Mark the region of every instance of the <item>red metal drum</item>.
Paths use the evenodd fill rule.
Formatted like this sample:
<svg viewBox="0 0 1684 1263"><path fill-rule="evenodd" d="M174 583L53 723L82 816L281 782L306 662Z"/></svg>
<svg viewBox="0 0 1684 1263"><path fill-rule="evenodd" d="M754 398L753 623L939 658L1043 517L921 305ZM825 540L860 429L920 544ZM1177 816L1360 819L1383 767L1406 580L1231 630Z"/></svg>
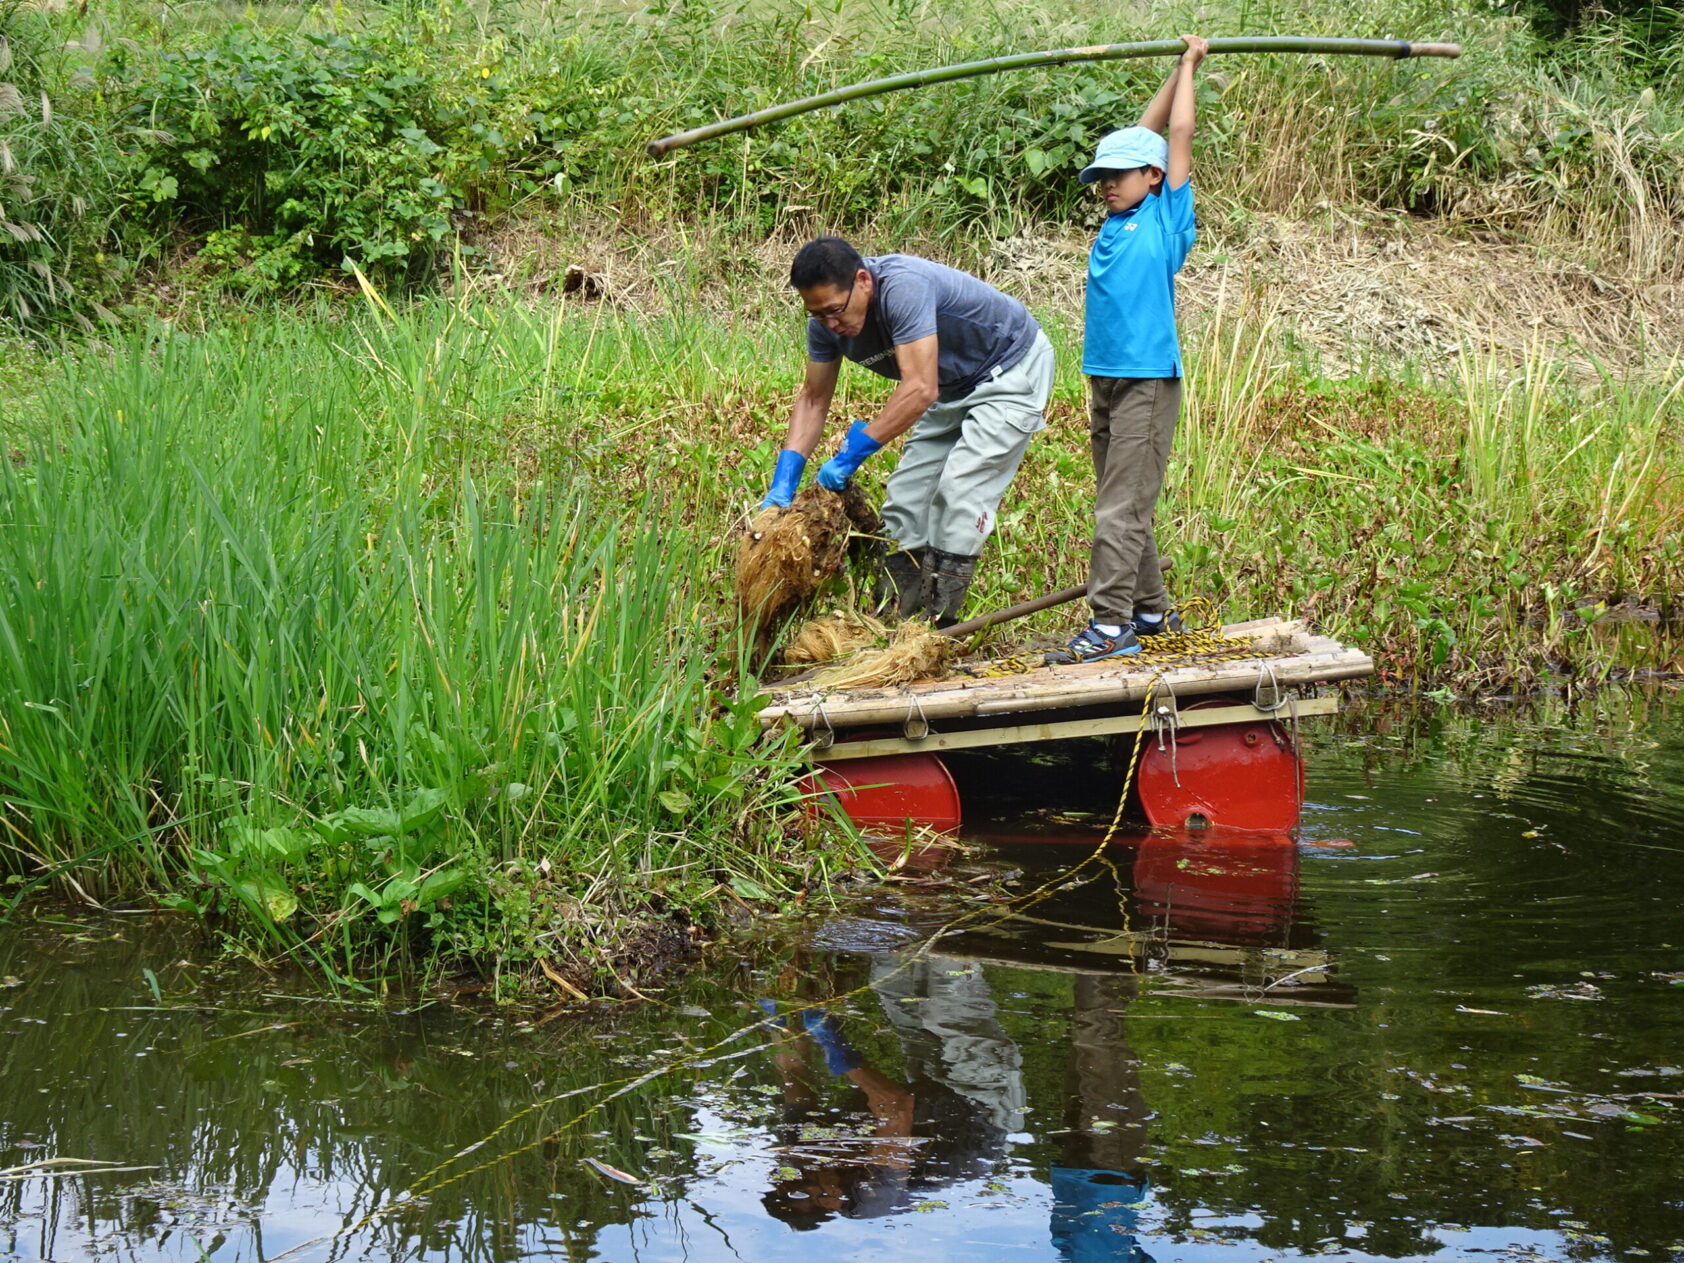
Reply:
<svg viewBox="0 0 1684 1263"><path fill-rule="evenodd" d="M1173 738L1147 735L1136 779L1137 793L1146 818L1154 827L1195 828L1211 826L1262 833L1285 834L1297 827L1303 791L1303 764L1286 730L1277 722L1260 717L1239 723L1179 729ZM1235 699L1215 698L1188 704L1183 711L1234 705Z"/></svg>
<svg viewBox="0 0 1684 1263"><path fill-rule="evenodd" d="M885 826L900 830L909 822L945 832L957 831L961 822L960 801L956 785L942 760L934 753L915 753L842 760L819 764L814 774L808 777L805 786L810 793L830 792L838 806L858 826Z"/></svg>

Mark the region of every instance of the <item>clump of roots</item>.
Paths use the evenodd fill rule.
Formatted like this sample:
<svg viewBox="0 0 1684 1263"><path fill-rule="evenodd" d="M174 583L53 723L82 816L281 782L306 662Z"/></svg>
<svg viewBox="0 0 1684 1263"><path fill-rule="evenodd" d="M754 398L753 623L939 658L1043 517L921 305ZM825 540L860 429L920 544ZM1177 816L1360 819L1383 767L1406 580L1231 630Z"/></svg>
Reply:
<svg viewBox="0 0 1684 1263"><path fill-rule="evenodd" d="M876 619L850 609L841 609L804 623L785 648L782 657L785 664L806 665L831 662L885 639L889 633L887 627Z"/></svg>
<svg viewBox="0 0 1684 1263"><path fill-rule="evenodd" d="M813 485L800 493L788 508L765 508L749 524L739 544L737 563L737 597L741 618L761 652L770 648L771 636L784 619L801 607L823 584L838 573L848 552L851 531L863 535L881 533L881 521L860 492L852 486L841 496Z"/></svg>
<svg viewBox="0 0 1684 1263"><path fill-rule="evenodd" d="M926 624L913 620L898 626L887 648L862 650L847 661L821 672L813 681L814 688L862 689L891 687L942 677L957 653L958 645L954 639L934 631Z"/></svg>

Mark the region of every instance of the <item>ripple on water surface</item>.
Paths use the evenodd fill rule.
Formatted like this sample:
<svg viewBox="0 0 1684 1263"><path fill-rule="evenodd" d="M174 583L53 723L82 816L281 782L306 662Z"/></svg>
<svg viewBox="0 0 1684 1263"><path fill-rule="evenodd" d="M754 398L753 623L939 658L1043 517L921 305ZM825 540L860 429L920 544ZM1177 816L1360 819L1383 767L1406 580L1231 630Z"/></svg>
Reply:
<svg viewBox="0 0 1684 1263"><path fill-rule="evenodd" d="M1136 836L1095 855L1113 781L1094 748L956 761L976 834L1010 838L994 862L1019 870L1003 903L973 868L926 874L775 942L736 944L647 1004L530 1016L440 1005L403 1014L298 999L246 972L205 988L191 946L135 923L41 924L0 941L0 1258L178 1260L812 1259L942 1260L1621 1259L1684 1257L1684 1033L1679 882L1684 876L1684 717L1676 703L1609 698L1511 716L1378 706L1306 732L1310 791L1300 846L1197 836ZM108 1164L93 1175L41 1164L68 1157Z"/></svg>

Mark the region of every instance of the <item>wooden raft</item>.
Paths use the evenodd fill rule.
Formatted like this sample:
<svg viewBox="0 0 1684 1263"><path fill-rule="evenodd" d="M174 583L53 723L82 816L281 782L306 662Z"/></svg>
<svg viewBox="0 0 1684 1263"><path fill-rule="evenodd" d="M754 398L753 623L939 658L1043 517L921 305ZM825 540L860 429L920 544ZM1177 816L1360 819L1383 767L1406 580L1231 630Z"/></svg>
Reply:
<svg viewBox="0 0 1684 1263"><path fill-rule="evenodd" d="M1221 626L1223 637L1255 644L1257 655L1212 661L1184 660L1155 661L1150 652L1083 664L1043 667L1003 677L954 676L892 688L823 691L804 683L788 689L765 688L772 701L758 715L764 727L787 722L812 731L817 745L829 746L849 729L899 727L905 738L847 742L847 756L858 757L915 749L932 750L1128 731L1141 725L1139 710L1154 677L1159 678L1158 699L1171 706L1211 694L1245 695L1248 714L1283 706L1287 688L1364 677L1374 672L1370 656L1325 636L1311 634L1303 621L1270 618ZM1059 724L1049 712L1080 711L1091 715L1095 709L1118 712L1112 719ZM1293 700L1298 715L1325 714L1337 709L1333 699ZM1182 716L1181 722L1234 722L1241 717L1213 709ZM1007 717L1037 712L1044 722L1007 729L989 726Z"/></svg>

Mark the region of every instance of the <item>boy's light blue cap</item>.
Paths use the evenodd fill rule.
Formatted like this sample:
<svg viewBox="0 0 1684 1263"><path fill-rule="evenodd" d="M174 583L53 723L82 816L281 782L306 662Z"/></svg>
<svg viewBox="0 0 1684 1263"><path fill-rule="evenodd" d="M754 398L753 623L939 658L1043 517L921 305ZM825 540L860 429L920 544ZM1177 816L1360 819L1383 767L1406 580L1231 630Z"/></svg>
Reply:
<svg viewBox="0 0 1684 1263"><path fill-rule="evenodd" d="M1132 169L1151 166L1167 172L1168 146L1164 136L1146 127L1136 125L1109 133L1099 143L1093 162L1081 171L1078 178L1083 183L1093 183L1098 179L1100 171Z"/></svg>

